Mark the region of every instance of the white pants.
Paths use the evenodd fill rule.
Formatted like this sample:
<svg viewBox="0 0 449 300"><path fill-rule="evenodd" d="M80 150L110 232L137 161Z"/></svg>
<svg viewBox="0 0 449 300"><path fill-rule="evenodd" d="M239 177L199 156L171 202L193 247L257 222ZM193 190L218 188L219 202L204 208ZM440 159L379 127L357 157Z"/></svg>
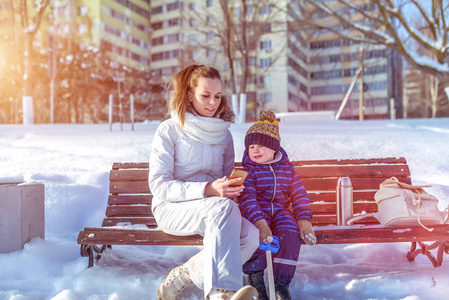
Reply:
<svg viewBox="0 0 449 300"><path fill-rule="evenodd" d="M227 198L219 197L209 197L203 199L181 202L166 202L160 205L155 209L154 214L160 229L167 233L177 235L188 235L199 234L203 236L203 250L192 257L185 265L188 269L194 283L204 290L205 300L212 287L216 288L236 290L240 289L243 285L242 265L250 258L259 245L259 236L258 229L247 220L242 217L239 209L235 202Z"/></svg>

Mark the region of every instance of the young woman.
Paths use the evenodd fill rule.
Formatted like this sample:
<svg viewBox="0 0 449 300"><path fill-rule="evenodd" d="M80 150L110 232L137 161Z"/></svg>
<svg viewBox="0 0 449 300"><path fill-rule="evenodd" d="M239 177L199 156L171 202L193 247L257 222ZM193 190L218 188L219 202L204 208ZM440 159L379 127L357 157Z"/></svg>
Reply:
<svg viewBox="0 0 449 300"><path fill-rule="evenodd" d="M205 299L257 299L257 291L251 286L243 286L242 264L247 261L258 247L258 229L243 218L237 205L232 199L239 195L244 186L231 187L238 179L227 179L234 167L234 148L231 134L228 128L235 117L222 90L222 82L219 72L212 67L201 65L190 65L176 74L171 82L172 94L169 103L169 111L171 118L161 123L154 136L150 158L149 186L154 196L152 210L160 229L170 234L179 235L188 235L199 234L203 236L203 250L191 258L184 264L171 270L158 289L158 299L174 299L188 284L194 284L203 289Z"/></svg>

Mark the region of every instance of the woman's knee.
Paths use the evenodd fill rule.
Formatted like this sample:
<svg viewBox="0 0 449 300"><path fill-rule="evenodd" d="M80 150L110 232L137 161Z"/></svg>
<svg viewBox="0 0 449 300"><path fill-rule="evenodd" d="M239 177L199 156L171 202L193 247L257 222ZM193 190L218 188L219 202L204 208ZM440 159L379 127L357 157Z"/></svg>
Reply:
<svg viewBox="0 0 449 300"><path fill-rule="evenodd" d="M242 217L241 243L242 257L243 262L246 262L253 254L258 248L259 246L259 232L257 228L250 222Z"/></svg>
<svg viewBox="0 0 449 300"><path fill-rule="evenodd" d="M209 200L211 207L209 208L211 213L218 215L219 214L224 214L230 217L236 217L240 218L241 214L239 208L236 203L232 200L228 198L216 197L214 197ZM208 202L209 199L204 200Z"/></svg>

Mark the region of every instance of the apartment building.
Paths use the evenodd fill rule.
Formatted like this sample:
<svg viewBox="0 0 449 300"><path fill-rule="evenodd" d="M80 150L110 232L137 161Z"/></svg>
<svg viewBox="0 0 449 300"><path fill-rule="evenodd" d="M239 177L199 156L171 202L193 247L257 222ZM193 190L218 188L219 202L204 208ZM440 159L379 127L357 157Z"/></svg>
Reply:
<svg viewBox="0 0 449 300"><path fill-rule="evenodd" d="M227 94L246 92L247 98L247 121L255 120L261 110L269 109L278 112L315 111L337 111L357 71L363 66L364 93L361 97L358 80L341 117L349 119L358 118L360 100L362 96L364 118L386 118L389 114L392 100L400 109L402 101L401 57L382 46L374 46L361 43L355 44L329 32L312 32L298 26L295 19L307 12L302 0L289 1L285 0L275 1L277 9L270 4L272 0L247 1L244 8L242 1L228 0L226 9L231 21L235 22L244 18L249 22L257 20L257 28L249 26L245 31L256 44L245 53L233 45L231 62L224 50L223 30L225 22L220 0L53 0L49 30L62 37L100 47L121 64L141 71L150 71L152 83L165 83L170 76L189 64L196 63L213 65L221 71ZM240 25L230 31L228 40L238 40L243 32ZM329 23L334 21L323 15L316 15L320 22ZM373 5L363 4L367 10L373 9ZM159 102L163 101L163 95L151 95L160 98Z"/></svg>
<svg viewBox="0 0 449 300"><path fill-rule="evenodd" d="M53 3L53 18L54 22L53 29L58 36L64 36L69 38L69 41L75 40L80 42L86 46L93 46L100 47L110 56L116 61L121 64L142 71L149 71L150 67L150 35L151 31L150 24L150 0L55 0Z"/></svg>
<svg viewBox="0 0 449 300"><path fill-rule="evenodd" d="M191 63L210 64L221 71L225 85L225 92L229 95L234 92L238 94L244 92L247 96L247 120L255 120L262 109L270 109L276 112L307 110L307 73L306 69L307 53L306 35L302 32L289 33L289 17L286 12L289 5L295 4L300 7L297 1L277 1L282 9L274 11L268 0L251 2L244 8L241 1L228 0L226 8L221 8L218 0L166 1L156 0L151 2L151 26L153 30L151 42L151 67L154 77L164 81L181 68ZM248 47L248 54L234 45L228 46L232 48L232 61L224 50L228 41L223 35L237 42L242 36L242 26L235 26L227 32L224 26L226 13L232 22L241 24L242 18L246 18L247 34L255 40L255 44ZM261 28L255 28L257 23Z"/></svg>
<svg viewBox="0 0 449 300"><path fill-rule="evenodd" d="M254 120L260 110L270 109L276 112L313 111L337 111L358 70L363 67L363 93L360 93L359 84L362 78L358 79L340 118L352 119L360 117L359 103L363 103L363 114L365 119L389 117L391 104L397 108L397 114L402 116L402 74L401 58L384 46L350 42L331 32L310 32L298 27L294 18L306 13L305 6L299 1L276 1L280 11L275 11L268 1L251 2L246 8L247 19L255 14L259 14L259 21L264 19L264 15L272 15L263 26L265 31L261 34L254 34L260 45L251 50L249 57L249 71L246 76L247 112L247 120ZM223 51L222 42L217 36L213 22L223 22L217 11L223 11L218 0L167 1L157 0L151 2L151 24L153 31L151 43L151 68L155 76L164 80L184 66L194 62L214 65L222 72L227 92L232 90L230 67L231 63ZM237 83L235 89L238 94L242 91L240 84L243 80L242 55L234 48L234 74ZM241 16L243 9L241 1L229 0L228 9L231 19L235 20ZM324 23L333 23L332 19L324 15L316 15ZM374 5L360 1L366 10L374 9ZM237 38L238 32L232 36Z"/></svg>
<svg viewBox="0 0 449 300"><path fill-rule="evenodd" d="M358 119L360 114L359 103L363 104L362 115L368 119L389 117L391 107L395 107L396 114L402 118L402 58L396 53L382 45L371 45L361 42L355 43L351 40L342 38L335 33L319 31L309 34L309 61L308 65L309 79L309 109L313 111L326 110L337 111L341 104L353 80L357 79L354 88L344 109L341 117L348 119ZM335 21L326 14L316 14L314 18L322 24L332 25ZM359 1L359 5L364 11L374 10L376 6L365 1ZM358 21L361 16L354 15L354 22ZM339 4L335 1L333 8L337 9ZM361 88L360 84L363 80L363 93L360 92ZM335 23L337 29L342 26ZM360 76L356 77L361 70Z"/></svg>

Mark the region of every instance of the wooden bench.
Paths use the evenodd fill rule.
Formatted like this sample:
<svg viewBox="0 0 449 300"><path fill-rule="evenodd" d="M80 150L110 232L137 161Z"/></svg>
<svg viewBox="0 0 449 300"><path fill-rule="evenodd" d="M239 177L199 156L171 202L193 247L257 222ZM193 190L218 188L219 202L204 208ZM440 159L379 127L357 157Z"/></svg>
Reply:
<svg viewBox="0 0 449 300"><path fill-rule="evenodd" d="M411 242L411 248L407 255L408 260L413 261L418 254L426 254L435 267L442 265L444 253L449 253L449 224L436 226L431 233L421 227L387 227L380 225L375 218L367 218L352 226L337 226L336 204L337 198L336 187L339 176L347 175L351 178L353 189L353 208L354 214L377 211L377 205L374 200L374 195L382 181L393 176L397 177L401 182L411 183L410 172L405 158L381 158L377 159L357 159L297 161L293 162L294 166L309 194L313 213L312 221L317 238L317 244L385 243L394 242ZM202 245L202 237L198 235L185 237L169 235L159 230L151 212L152 197L148 184L148 163L114 163L110 175L110 192L105 218L100 228L86 228L80 232L77 241L81 246L81 255L89 258L89 267L94 266L94 260L100 259L103 252L113 245ZM436 257L430 252L435 248L437 253ZM237 168L241 167L239 163L235 163Z"/></svg>

